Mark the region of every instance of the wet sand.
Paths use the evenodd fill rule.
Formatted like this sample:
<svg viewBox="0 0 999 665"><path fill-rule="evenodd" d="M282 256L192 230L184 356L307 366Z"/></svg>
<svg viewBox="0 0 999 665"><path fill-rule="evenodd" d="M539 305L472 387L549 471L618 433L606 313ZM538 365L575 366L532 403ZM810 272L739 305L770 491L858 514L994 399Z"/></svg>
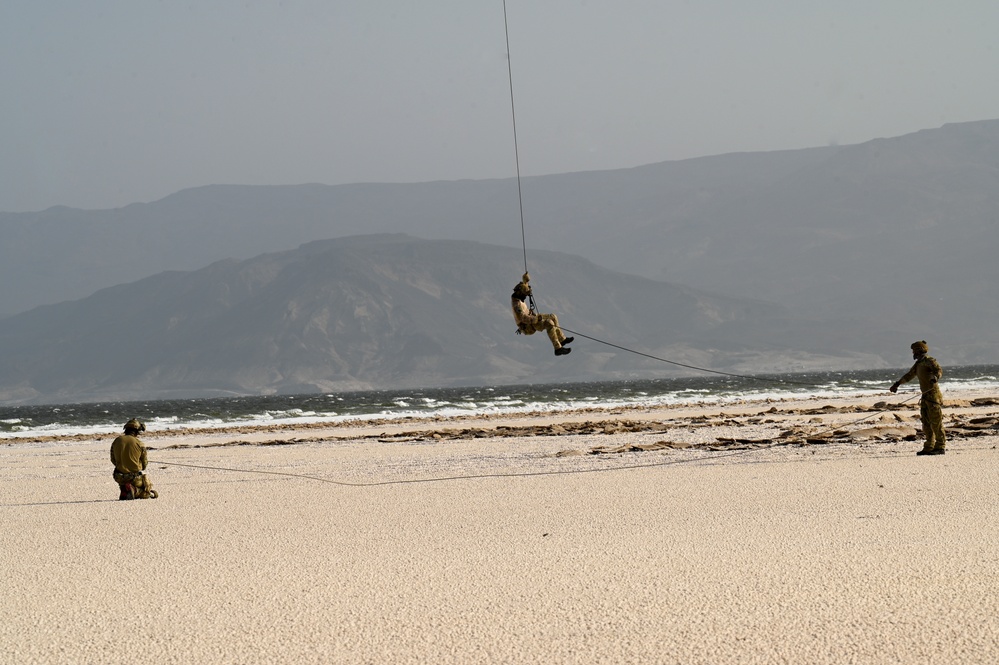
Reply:
<svg viewBox="0 0 999 665"><path fill-rule="evenodd" d="M147 432L151 477L160 499L119 503L106 452L113 434L0 443L0 566L0 663L118 663L138 658L161 663L596 663L994 663L999 655L999 449L999 402L970 392L950 401L945 412L950 439L946 456L917 457L917 409L898 396L657 409L590 410L564 414L313 426Z"/></svg>

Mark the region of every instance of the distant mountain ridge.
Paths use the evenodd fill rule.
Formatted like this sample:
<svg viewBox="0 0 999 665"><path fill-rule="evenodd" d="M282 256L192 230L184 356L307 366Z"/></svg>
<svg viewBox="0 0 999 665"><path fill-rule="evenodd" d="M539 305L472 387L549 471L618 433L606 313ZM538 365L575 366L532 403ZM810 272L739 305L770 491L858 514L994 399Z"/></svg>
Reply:
<svg viewBox="0 0 999 665"><path fill-rule="evenodd" d="M999 120L957 124L858 145L760 153L740 153L612 170L524 178L523 191L528 246L578 254L609 268L745 296L813 301L802 293L825 279L807 279L790 288L780 271L798 273L799 264L782 259L865 238L876 238L882 259L896 256L883 238L913 228L935 229L944 223L971 236L994 220L998 188ZM390 184L266 186L209 186L182 191L155 202L108 210L76 210L59 206L35 213L0 213L0 279L19 286L0 293L0 315L85 296L99 289L168 270L192 270L224 258L248 258L265 252L289 249L312 240L370 233L407 233L430 239L462 239L514 246L521 244L516 182L512 179ZM758 264L773 269L769 272L746 271Z"/></svg>
<svg viewBox="0 0 999 665"><path fill-rule="evenodd" d="M993 259L999 252L999 119L956 124L856 145L761 153L741 153L613 170L525 178L522 185L528 251L551 250L581 256L606 269L689 286L713 294L781 305L784 316L809 326L793 326L768 348L813 349L819 343L848 364L855 354L897 364L912 339L928 339L944 364L999 363L999 263ZM211 186L182 191L161 200L108 211L84 211L58 207L37 213L0 213L0 279L14 287L0 290L0 315L23 312L41 304L81 299L110 286L130 283L166 271L193 271L227 258L240 261L318 240L376 233L403 233L429 240L465 240L520 249L521 231L515 179L405 184L308 185L263 187ZM623 292L620 309L629 312L647 305ZM506 270L516 272L523 259L513 260Z"/></svg>
<svg viewBox="0 0 999 665"><path fill-rule="evenodd" d="M307 392L451 385L479 385L660 377L691 372L602 344L593 339L698 365L776 371L799 368L803 362L825 366L844 364L852 354L856 366L868 366L879 359L848 351L836 354L821 338L811 339L805 348L785 349L797 328L809 328L777 305L713 295L685 287L609 271L580 258L553 252L531 252L541 310L557 312L565 325L594 339L578 336L572 355L557 359L545 334L517 336L508 297L520 274L522 257L517 249L464 241L428 241L397 234L354 237L309 243L295 250L267 254L243 261L226 260L192 272L166 272L125 285L110 287L82 300L43 307L0 321L0 402L54 402Z"/></svg>
<svg viewBox="0 0 999 665"><path fill-rule="evenodd" d="M214 185L184 190L148 204L138 203L111 210L81 210L58 206L36 213L0 213L0 279L18 284L20 288L0 293L0 316L88 295L101 288L131 281L167 270L192 270L225 258L249 258L266 252L290 249L308 241L370 233L407 233L430 239L460 239L515 246L522 242L516 179L446 181L412 184L383 184L262 186ZM613 269L660 278L661 267L637 264L630 248L622 255L622 232L640 228L718 197L740 196L811 165L837 148L819 148L806 150L732 155L649 165L628 169L524 178L523 191L529 247L577 253Z"/></svg>

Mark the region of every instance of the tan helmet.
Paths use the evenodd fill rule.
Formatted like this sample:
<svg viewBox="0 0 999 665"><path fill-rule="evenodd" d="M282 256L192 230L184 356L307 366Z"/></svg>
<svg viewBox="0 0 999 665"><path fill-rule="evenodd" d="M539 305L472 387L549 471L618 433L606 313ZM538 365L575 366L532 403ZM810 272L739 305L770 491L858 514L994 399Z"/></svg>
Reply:
<svg viewBox="0 0 999 665"><path fill-rule="evenodd" d="M923 340L922 341L918 341L911 344L910 348L914 351L924 354L928 353L928 346L927 341Z"/></svg>
<svg viewBox="0 0 999 665"><path fill-rule="evenodd" d="M514 287L513 292L514 295L519 297L522 296L527 296L531 294L531 287L523 282L520 282Z"/></svg>
<svg viewBox="0 0 999 665"><path fill-rule="evenodd" d="M137 419L133 418L126 422L124 426L124 430L126 433L130 431L140 432L144 432L146 428L144 424Z"/></svg>

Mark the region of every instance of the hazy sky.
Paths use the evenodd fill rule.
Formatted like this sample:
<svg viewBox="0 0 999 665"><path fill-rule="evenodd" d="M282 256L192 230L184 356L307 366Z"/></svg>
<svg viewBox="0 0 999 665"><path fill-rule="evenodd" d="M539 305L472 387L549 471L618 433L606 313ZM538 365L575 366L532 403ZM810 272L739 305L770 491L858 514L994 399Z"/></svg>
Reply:
<svg viewBox="0 0 999 665"><path fill-rule="evenodd" d="M4 0L0 5L0 211L40 210L55 205L102 209L155 200L184 188L218 183L259 184L394 182L510 177L516 175L502 0L288 0L283 2L166 0ZM957 122L999 118L999 38L999 1L841 0L507 0L521 170L524 175L626 167L705 155L857 143Z"/></svg>

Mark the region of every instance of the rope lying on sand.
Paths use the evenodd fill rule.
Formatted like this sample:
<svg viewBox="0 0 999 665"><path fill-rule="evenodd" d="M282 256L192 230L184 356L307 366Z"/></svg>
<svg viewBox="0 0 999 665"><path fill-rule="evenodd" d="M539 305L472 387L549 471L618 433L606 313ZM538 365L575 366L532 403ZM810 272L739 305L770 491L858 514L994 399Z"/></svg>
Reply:
<svg viewBox="0 0 999 665"><path fill-rule="evenodd" d="M754 451L787 445L824 444L857 440L846 428L902 407L908 402L922 395L916 394L896 404L876 403L871 412L857 419L812 433L792 428L777 439L757 439L721 437L714 443L688 444L666 441L650 444L629 444L613 448L598 446L585 453L577 451L561 451L556 457L583 454L599 455L612 453L641 452L669 449L699 449L719 453L714 455L597 468L468 474L426 478L360 482L343 481L306 474L150 460L151 464L230 472L282 476L309 480L347 487L369 487L494 478L534 477L622 471L708 461L741 455ZM541 426L454 429L429 432L405 432L390 438L380 437L382 442L405 442L484 438L494 436L514 437L607 434L663 430L663 423L618 420L610 423L589 421ZM990 435L999 431L999 415L953 422L948 429L956 438ZM816 415L857 412L865 407L827 407L812 409L791 410L792 415ZM720 421L705 415L690 420L686 425L696 427L711 427L740 424L732 418ZM893 440L915 440L918 436L914 433L891 436ZM753 417L782 413L773 407ZM234 442L220 445L269 445ZM184 449L188 446L170 446L165 449ZM311 442L307 440L295 440L284 444ZM895 419L900 423L905 422L896 414ZM325 440L317 438L313 442Z"/></svg>

